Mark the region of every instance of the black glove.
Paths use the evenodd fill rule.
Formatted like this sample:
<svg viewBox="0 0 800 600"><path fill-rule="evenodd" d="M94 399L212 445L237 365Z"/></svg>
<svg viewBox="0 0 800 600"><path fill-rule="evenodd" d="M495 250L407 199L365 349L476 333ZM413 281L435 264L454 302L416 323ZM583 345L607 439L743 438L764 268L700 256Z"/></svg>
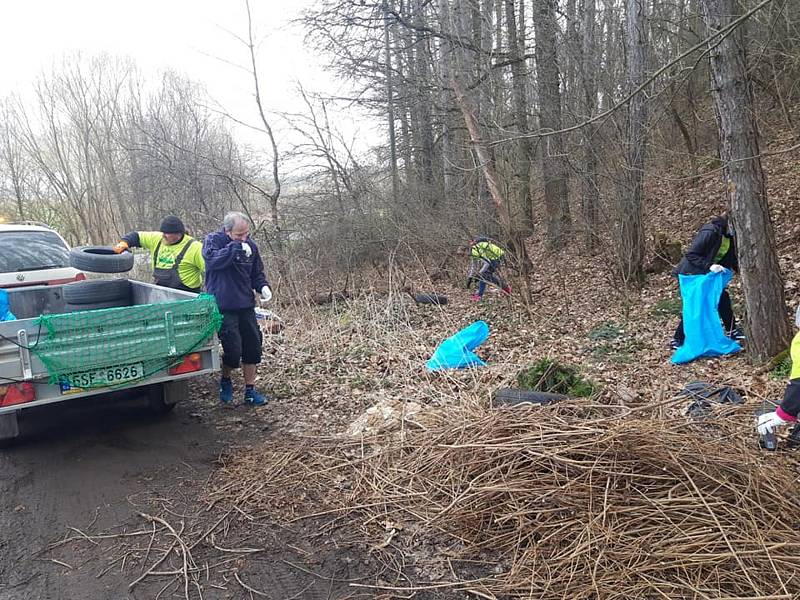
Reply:
<svg viewBox="0 0 800 600"><path fill-rule="evenodd" d="M474 282L474 278L473 277L469 277L466 281L466 289L470 289Z"/></svg>

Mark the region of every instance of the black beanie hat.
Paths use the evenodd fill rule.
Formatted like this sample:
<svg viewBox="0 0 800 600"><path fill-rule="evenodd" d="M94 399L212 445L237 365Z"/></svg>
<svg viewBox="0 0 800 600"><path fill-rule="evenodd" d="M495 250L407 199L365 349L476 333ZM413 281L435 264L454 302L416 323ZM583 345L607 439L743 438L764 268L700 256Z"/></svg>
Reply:
<svg viewBox="0 0 800 600"><path fill-rule="evenodd" d="M185 233L185 228L180 218L173 215L169 215L162 220L160 227L160 231L163 233Z"/></svg>

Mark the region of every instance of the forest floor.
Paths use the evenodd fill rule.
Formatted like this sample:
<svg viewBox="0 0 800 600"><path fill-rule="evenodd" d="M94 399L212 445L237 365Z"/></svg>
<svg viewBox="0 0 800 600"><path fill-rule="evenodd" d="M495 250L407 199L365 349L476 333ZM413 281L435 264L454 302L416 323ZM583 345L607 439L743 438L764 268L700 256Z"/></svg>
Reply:
<svg viewBox="0 0 800 600"><path fill-rule="evenodd" d="M503 546L507 529L481 542L472 529L495 528L498 514L463 512L477 474L462 482L433 480L436 459L427 464L431 479L423 492L412 479L399 484L400 464L430 442L443 452L458 445L440 441L482 422L494 452L524 433L498 435L509 427L509 411L491 406L495 390L515 385L518 373L546 357L574 367L601 388L597 394L566 409L543 407L518 413L526 434L551 443L554 425L582 436L589 423L599 449L609 435L607 411L615 411L614 441L639 433L632 421L646 420L654 436L685 446L660 448L667 453L695 451L711 437L720 456L730 452L747 470L748 484L737 492L744 507L752 489L773 493L759 473L769 472L775 481L795 482L800 473L793 451L760 452L752 429L753 415L765 399L780 400L786 380L748 362L747 352L677 366L670 363L669 345L679 310L677 285L668 273L650 274L640 295L622 294L606 252L587 257L576 243L553 255L535 241L529 249L534 262L531 303L489 292L481 303L472 303L455 268L446 282L416 281L416 289L447 294L449 303L426 307L374 276L374 289L337 304L277 309L286 326L280 334L265 337L260 383L274 398L266 408L222 407L215 400L215 380L206 380L164 424L136 424L132 434L119 422L108 435L102 422L50 439L46 433L5 455L7 510L16 511L14 550L0 566L0 598L174 597L207 598L484 597L523 596L518 579L528 576L524 557L491 552L500 546L525 555L531 541ZM795 152L771 156L765 162L778 249L789 307L800 303L800 163ZM663 232L686 245L701 224L721 210L722 192L715 177L692 187L665 182L650 185L649 196L660 198L648 212L648 222L669 224ZM455 372L429 373L424 365L440 341L478 319L490 324L490 337L477 351L487 366ZM745 397L744 405L714 407L709 427L701 427L685 414L689 401L678 394L692 380L733 387ZM146 464L126 470L125 461L140 461L142 453L122 452L107 466L88 461L88 471L75 463L98 455L82 437L137 438L134 448L151 447ZM693 592L694 579L669 597L720 597L723 590L741 591L740 581ZM73 454L59 466L62 477L41 477L54 455L63 456L65 442ZM35 505L43 495L53 500L46 520L35 518ZM718 468L736 479L721 457L705 456L710 473ZM466 516L461 535L445 517L458 509ZM782 582L782 588L757 591L789 598L798 585ZM65 511L52 486L59 482L73 499ZM741 317L741 291L736 277L731 287L735 313ZM552 574L553 594L530 590L530 597L563 597ZM494 487L492 499L500 507L512 493ZM408 499L426 494L435 514ZM523 518L512 531L532 527L533 540L543 533ZM697 511L708 516L706 495L695 497ZM719 531L737 560L741 560L718 518ZM598 588L571 597L612 597ZM453 501L443 507L430 489L437 489ZM506 464L495 471L513 480L514 468ZM63 473L71 470L81 478L66 486ZM104 470L105 484L93 477L91 469ZM562 482L553 492L568 494L569 484ZM469 447L482 446L476 433ZM455 478L460 466L446 470Z"/></svg>

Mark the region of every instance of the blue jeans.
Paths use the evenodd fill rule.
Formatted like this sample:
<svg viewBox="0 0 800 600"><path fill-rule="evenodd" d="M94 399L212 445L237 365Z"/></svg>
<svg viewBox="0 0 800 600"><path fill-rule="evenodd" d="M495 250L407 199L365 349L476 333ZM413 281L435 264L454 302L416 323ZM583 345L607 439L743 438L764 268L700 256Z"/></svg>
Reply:
<svg viewBox="0 0 800 600"><path fill-rule="evenodd" d="M500 262L499 260L486 260L484 265L478 273L477 277L479 284L477 295L482 297L485 291L487 282L493 284L501 288L507 287L505 283L500 277L498 273Z"/></svg>

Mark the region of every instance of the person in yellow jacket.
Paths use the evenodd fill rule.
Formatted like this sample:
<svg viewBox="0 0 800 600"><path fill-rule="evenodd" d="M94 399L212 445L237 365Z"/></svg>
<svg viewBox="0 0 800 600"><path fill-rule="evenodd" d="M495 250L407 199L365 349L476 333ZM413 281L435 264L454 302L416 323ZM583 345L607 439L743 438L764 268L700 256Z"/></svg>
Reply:
<svg viewBox="0 0 800 600"><path fill-rule="evenodd" d="M158 232L142 231L133 231L124 235L121 240L114 248L115 253L121 253L133 247L142 247L149 251L151 256L155 284L163 286L198 293L202 288L205 265L202 253L202 244L187 234L183 223L177 216L169 215L163 219Z"/></svg>
<svg viewBox="0 0 800 600"><path fill-rule="evenodd" d="M785 389L783 400L776 410L759 416L756 427L759 435L773 434L778 427L789 424L797 424L800 413L800 330L791 341L790 354L792 365L789 377L789 382ZM800 306L795 315L795 325L800 329Z"/></svg>
<svg viewBox="0 0 800 600"><path fill-rule="evenodd" d="M480 301L485 291L487 282L497 285L505 295L511 295L511 287L499 276L499 269L505 254L505 250L484 236L471 241L469 249L469 253L471 258L467 281L468 290L474 281L478 282L478 291L471 296L472 301Z"/></svg>

